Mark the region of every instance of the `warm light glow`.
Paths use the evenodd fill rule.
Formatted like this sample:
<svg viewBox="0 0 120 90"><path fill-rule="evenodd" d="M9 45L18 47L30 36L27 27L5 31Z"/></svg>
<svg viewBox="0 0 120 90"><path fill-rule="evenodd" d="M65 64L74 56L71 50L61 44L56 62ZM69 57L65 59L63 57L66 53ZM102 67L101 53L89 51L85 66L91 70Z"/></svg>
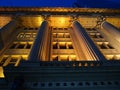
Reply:
<svg viewBox="0 0 120 90"><path fill-rule="evenodd" d="M65 18L61 17L60 19L60 23L63 24L65 24Z"/></svg>
<svg viewBox="0 0 120 90"><path fill-rule="evenodd" d="M96 24L97 18L92 16L93 17L87 16L89 17L85 16L82 16L78 17L78 20L83 27L87 27L90 28L91 26L91 28L95 26Z"/></svg>
<svg viewBox="0 0 120 90"><path fill-rule="evenodd" d="M0 28L1 28L7 24L11 21L11 17L7 16L0 16Z"/></svg>
<svg viewBox="0 0 120 90"><path fill-rule="evenodd" d="M106 55L107 60L112 60L114 55Z"/></svg>
<svg viewBox="0 0 120 90"><path fill-rule="evenodd" d="M50 20L50 24L51 26L59 28L60 26L60 28L63 27L64 27L64 28L69 26L70 24L70 22L69 22L71 18L68 16L52 16L48 19Z"/></svg>
<svg viewBox="0 0 120 90"><path fill-rule="evenodd" d="M106 21L110 23L118 28L120 28L120 18L118 17L108 17L107 16Z"/></svg>
<svg viewBox="0 0 120 90"><path fill-rule="evenodd" d="M60 60L63 61L69 60L68 55L60 55Z"/></svg>
<svg viewBox="0 0 120 90"><path fill-rule="evenodd" d="M23 16L21 17L22 23L25 27L39 27L41 24L43 20L42 16Z"/></svg>
<svg viewBox="0 0 120 90"><path fill-rule="evenodd" d="M3 67L0 67L0 78L4 78Z"/></svg>

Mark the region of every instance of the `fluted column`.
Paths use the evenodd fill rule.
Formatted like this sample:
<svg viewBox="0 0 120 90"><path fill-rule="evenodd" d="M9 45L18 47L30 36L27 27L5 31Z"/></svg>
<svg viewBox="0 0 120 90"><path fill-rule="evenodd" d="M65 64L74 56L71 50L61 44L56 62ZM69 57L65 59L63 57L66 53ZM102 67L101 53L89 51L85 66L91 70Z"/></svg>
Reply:
<svg viewBox="0 0 120 90"><path fill-rule="evenodd" d="M12 39L15 39L12 37L14 37L16 32L17 32L16 28L17 28L19 24L18 25L19 22L17 18L15 18L12 20L6 25L2 28L0 30L0 49L3 48L9 44Z"/></svg>
<svg viewBox="0 0 120 90"><path fill-rule="evenodd" d="M104 22L103 21L102 26L109 34L112 34L110 35L115 37L114 38L120 42L120 29L117 28L108 22Z"/></svg>
<svg viewBox="0 0 120 90"><path fill-rule="evenodd" d="M78 56L80 60L100 60L98 61L103 60L104 62L105 58L104 57L98 49L90 38L85 30L80 24L79 22L75 21L74 21L72 25L73 29L74 30L70 29L69 31L73 40L74 46L75 44L75 49L77 50Z"/></svg>
<svg viewBox="0 0 120 90"><path fill-rule="evenodd" d="M119 49L120 45L120 30L108 22L107 23L106 21L102 23L101 26L101 30L99 30L100 32L104 37L105 38L110 42L113 47L119 51L120 51L120 47Z"/></svg>
<svg viewBox="0 0 120 90"><path fill-rule="evenodd" d="M29 60L33 61L37 60L44 61L49 59L50 55L49 51L50 53L49 49L50 51L50 34L48 26L48 22L47 21L43 21L37 35L33 45L32 48L32 49L29 56Z"/></svg>

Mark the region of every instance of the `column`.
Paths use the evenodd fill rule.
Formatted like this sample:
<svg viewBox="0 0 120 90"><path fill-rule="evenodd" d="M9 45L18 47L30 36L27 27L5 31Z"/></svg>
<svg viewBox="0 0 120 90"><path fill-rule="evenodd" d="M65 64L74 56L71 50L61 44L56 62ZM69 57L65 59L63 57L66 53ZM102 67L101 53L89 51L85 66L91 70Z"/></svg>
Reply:
<svg viewBox="0 0 120 90"><path fill-rule="evenodd" d="M17 32L16 28L17 28L19 24L18 25L18 20L15 18L12 20L6 25L2 28L1 27L0 34L0 49L4 48L6 46L10 43L10 41L14 39L15 33Z"/></svg>
<svg viewBox="0 0 120 90"><path fill-rule="evenodd" d="M49 52L50 48L50 32L48 26L48 22L47 21L43 21L37 35L33 45L29 56L29 60L32 61L37 61L35 60L39 61L37 60L43 61L51 59L50 58L50 50Z"/></svg>
<svg viewBox="0 0 120 90"><path fill-rule="evenodd" d="M111 37L112 35L116 40L120 42L120 29L117 28L108 22L104 22L103 21L102 26L110 35L111 33Z"/></svg>
<svg viewBox="0 0 120 90"><path fill-rule="evenodd" d="M101 30L99 30L100 32L104 37L105 38L112 44L110 45L114 45L112 46L119 51L120 51L120 47L119 49L120 45L120 30L108 22L107 23L106 21L102 23L101 26Z"/></svg>
<svg viewBox="0 0 120 90"><path fill-rule="evenodd" d="M73 29L70 29L69 31L73 41L73 43L75 47L75 48L77 51L78 56L80 60L96 60L101 61L99 60L103 61L106 59L104 57L96 46L88 35L84 28L81 26L79 22L75 21L74 21L72 25Z"/></svg>

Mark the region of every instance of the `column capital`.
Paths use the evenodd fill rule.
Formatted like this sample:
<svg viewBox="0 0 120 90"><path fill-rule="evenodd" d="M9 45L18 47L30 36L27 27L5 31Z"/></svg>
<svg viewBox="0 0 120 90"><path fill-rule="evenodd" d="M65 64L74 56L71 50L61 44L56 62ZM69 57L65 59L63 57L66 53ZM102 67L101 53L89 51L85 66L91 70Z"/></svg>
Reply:
<svg viewBox="0 0 120 90"><path fill-rule="evenodd" d="M50 15L48 14L43 14L42 16L45 21L47 21L49 19Z"/></svg>

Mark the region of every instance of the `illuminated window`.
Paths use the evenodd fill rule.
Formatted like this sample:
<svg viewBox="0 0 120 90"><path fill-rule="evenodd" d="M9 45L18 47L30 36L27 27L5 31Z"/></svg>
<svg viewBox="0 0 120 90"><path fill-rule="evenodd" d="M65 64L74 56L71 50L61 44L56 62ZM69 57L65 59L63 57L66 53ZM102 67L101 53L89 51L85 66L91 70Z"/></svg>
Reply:
<svg viewBox="0 0 120 90"><path fill-rule="evenodd" d="M106 45L104 44L99 44L99 47L102 49L107 49Z"/></svg>
<svg viewBox="0 0 120 90"><path fill-rule="evenodd" d="M25 45L26 44L19 44L17 48L18 49L23 49Z"/></svg>
<svg viewBox="0 0 120 90"><path fill-rule="evenodd" d="M102 38L104 37L99 34L101 33L89 33L92 38Z"/></svg>
<svg viewBox="0 0 120 90"><path fill-rule="evenodd" d="M107 59L108 60L120 60L120 55L105 55L105 56Z"/></svg>
<svg viewBox="0 0 120 90"><path fill-rule="evenodd" d="M31 36L31 34L30 33L26 33L25 36L25 38L30 38Z"/></svg>
<svg viewBox="0 0 120 90"><path fill-rule="evenodd" d="M109 44L111 43L105 42L97 42L97 43L101 50L102 49L114 49L114 47Z"/></svg>
<svg viewBox="0 0 120 90"><path fill-rule="evenodd" d="M35 38L36 37L36 33L20 33L20 35L19 33L17 37L18 39L21 38L19 39L24 38L22 39L26 38L28 39L31 38Z"/></svg>
<svg viewBox="0 0 120 90"><path fill-rule="evenodd" d="M17 63L18 57L12 57L9 63L11 65L15 65L16 61Z"/></svg>
<svg viewBox="0 0 120 90"><path fill-rule="evenodd" d="M58 33L57 36L57 38L64 38L64 33Z"/></svg>
<svg viewBox="0 0 120 90"><path fill-rule="evenodd" d="M53 43L53 49L58 49L58 43L54 42Z"/></svg>
<svg viewBox="0 0 120 90"><path fill-rule="evenodd" d="M33 35L33 38L35 38L37 34L35 33L31 34Z"/></svg>
<svg viewBox="0 0 120 90"><path fill-rule="evenodd" d="M65 33L66 38L70 38L70 37L69 33Z"/></svg>
<svg viewBox="0 0 120 90"><path fill-rule="evenodd" d="M4 66L3 65L8 58L9 57L4 56L1 60L0 62L0 66Z"/></svg>
<svg viewBox="0 0 120 90"><path fill-rule="evenodd" d="M57 34L55 33L53 33L53 38L56 38L57 36Z"/></svg>
<svg viewBox="0 0 120 90"><path fill-rule="evenodd" d="M10 47L9 49L30 49L33 43L31 42L14 42Z"/></svg>
<svg viewBox="0 0 120 90"><path fill-rule="evenodd" d="M77 57L76 59L76 55L72 55L70 56L71 60L72 61L76 61Z"/></svg>
<svg viewBox="0 0 120 90"><path fill-rule="evenodd" d="M54 61L58 61L58 57L59 56L55 55L53 56L52 57L53 62Z"/></svg>
<svg viewBox="0 0 120 90"><path fill-rule="evenodd" d="M115 49L109 44L106 45L110 48L108 49Z"/></svg>
<svg viewBox="0 0 120 90"><path fill-rule="evenodd" d="M60 61L69 61L69 56L67 55L60 55Z"/></svg>
<svg viewBox="0 0 120 90"><path fill-rule="evenodd" d="M66 48L66 43L62 42L59 43L60 49L66 49L67 47Z"/></svg>
<svg viewBox="0 0 120 90"><path fill-rule="evenodd" d="M106 55L107 60L113 60L113 56L115 55Z"/></svg>
<svg viewBox="0 0 120 90"><path fill-rule="evenodd" d="M73 49L72 43L68 43L68 47L69 49Z"/></svg>
<svg viewBox="0 0 120 90"><path fill-rule="evenodd" d="M11 47L9 48L11 49L15 49L15 48L17 45L17 43L13 43Z"/></svg>
<svg viewBox="0 0 120 90"><path fill-rule="evenodd" d="M27 43L26 49L30 49L32 45L33 44Z"/></svg>

